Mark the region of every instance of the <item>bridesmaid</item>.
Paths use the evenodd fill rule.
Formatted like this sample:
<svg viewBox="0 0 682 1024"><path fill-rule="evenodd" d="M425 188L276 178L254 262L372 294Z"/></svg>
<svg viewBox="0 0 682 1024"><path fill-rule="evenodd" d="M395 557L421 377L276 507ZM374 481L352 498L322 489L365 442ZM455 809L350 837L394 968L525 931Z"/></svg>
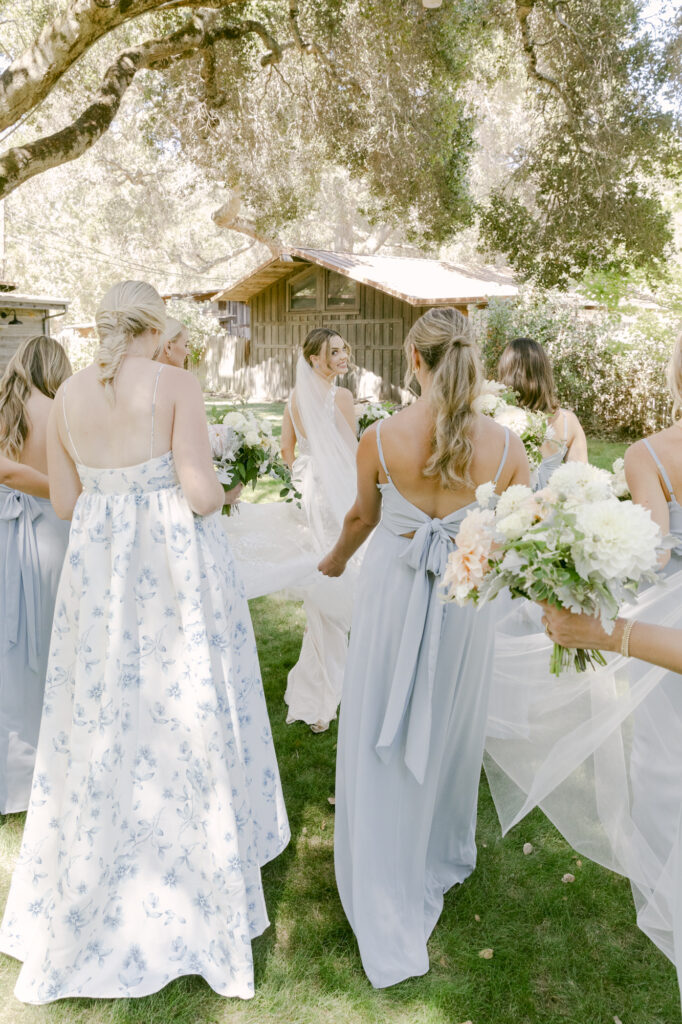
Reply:
<svg viewBox="0 0 682 1024"><path fill-rule="evenodd" d="M534 340L520 337L513 340L504 349L498 365L498 379L516 392L521 406L531 411L545 412L549 419L549 430L542 450L543 458L537 472L537 488L543 488L547 483L553 471L566 461L588 462L586 437L578 419L572 411L561 408L558 401L551 363L543 346Z"/></svg>
<svg viewBox="0 0 682 1024"><path fill-rule="evenodd" d="M185 367L188 354L189 336L187 328L182 322L169 316L166 321L166 326L161 337L159 354L154 358L161 364L174 366L181 369Z"/></svg>
<svg viewBox="0 0 682 1024"><path fill-rule="evenodd" d="M354 610L339 729L336 792L335 866L341 901L359 944L364 969L374 987L385 987L429 971L427 940L441 913L445 891L468 878L476 864L475 825L493 648L493 610L442 604L437 588L459 526L473 502L476 486L491 481L499 494L511 484L528 483L529 471L521 440L471 408L481 383L481 362L464 317L452 308L431 309L414 324L405 342L410 377L420 384L421 397L411 406L365 432L358 449L358 494L336 545L319 566L329 576L341 575L349 558L378 523L363 561Z"/></svg>
<svg viewBox="0 0 682 1024"><path fill-rule="evenodd" d="M0 467L0 558L4 567L2 578L2 614L0 622L0 813L23 811L28 806L40 720L55 596L68 538L69 524L58 519L49 501L46 454L47 422L57 388L72 372L62 345L47 336L39 336L24 341L11 360L0 383L0 450L3 454Z"/></svg>

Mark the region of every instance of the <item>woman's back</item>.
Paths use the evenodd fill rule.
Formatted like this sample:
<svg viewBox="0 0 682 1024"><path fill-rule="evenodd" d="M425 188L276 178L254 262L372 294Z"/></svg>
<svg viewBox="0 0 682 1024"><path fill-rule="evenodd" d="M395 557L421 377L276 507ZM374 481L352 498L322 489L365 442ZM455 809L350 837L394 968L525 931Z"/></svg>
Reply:
<svg viewBox="0 0 682 1024"><path fill-rule="evenodd" d="M47 473L47 433L49 416L54 402L36 388L33 388L24 408L27 416L29 429L19 456L18 461L43 473Z"/></svg>
<svg viewBox="0 0 682 1024"><path fill-rule="evenodd" d="M496 478L505 448L505 430L489 418L481 415L476 417L470 435L472 454L469 470L473 486L465 486L455 489L445 488L439 476L425 476L424 470L432 454L433 418L427 405L417 403L381 423L380 435L383 454L393 484L403 497L429 517L441 519L472 503L478 486ZM502 468L498 490L504 489L525 457L521 444L516 437L510 439L510 454ZM381 471L379 478L381 483L385 483L385 471Z"/></svg>
<svg viewBox="0 0 682 1024"><path fill-rule="evenodd" d="M96 368L92 366L74 375L61 392L61 420L76 461L91 468L121 468L142 463L171 449L177 378L183 371L142 358L128 358L123 361L117 377L113 402L97 378Z"/></svg>

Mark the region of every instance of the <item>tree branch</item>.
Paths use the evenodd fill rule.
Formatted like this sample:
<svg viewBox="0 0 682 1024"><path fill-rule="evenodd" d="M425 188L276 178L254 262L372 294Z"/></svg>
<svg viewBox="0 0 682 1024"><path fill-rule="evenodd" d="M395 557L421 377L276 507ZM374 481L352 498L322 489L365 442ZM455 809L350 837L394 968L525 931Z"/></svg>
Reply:
<svg viewBox="0 0 682 1024"><path fill-rule="evenodd" d="M150 12L194 7L221 8L244 2L244 0L176 0L170 4L158 0L120 0L110 3L106 0L71 0L62 14L44 26L35 41L0 74L0 131L4 131L46 97L59 80L93 44L119 26Z"/></svg>
<svg viewBox="0 0 682 1024"><path fill-rule="evenodd" d="M156 40L150 40L122 52L106 73L96 99L72 124L58 132L25 145L9 149L0 159L0 200L28 179L53 167L77 158L87 151L109 128L136 73L142 69L161 70L174 60L185 59L224 40L235 40L252 33L257 34L273 48L262 59L262 63L273 63L280 59L282 49L262 24L251 20L238 24L215 23L205 28L203 16L195 15L173 33Z"/></svg>
<svg viewBox="0 0 682 1024"><path fill-rule="evenodd" d="M536 80L550 87L561 99L565 101L562 89L556 79L539 69L535 49L528 20L534 8L535 0L516 0L515 7L515 15L521 31L522 43L529 71Z"/></svg>
<svg viewBox="0 0 682 1024"><path fill-rule="evenodd" d="M264 235L260 233L252 220L240 216L242 201L239 191L235 190L228 201L212 214L212 219L218 227L237 232L267 246L270 250L273 256L277 257L282 253L284 246L279 238Z"/></svg>

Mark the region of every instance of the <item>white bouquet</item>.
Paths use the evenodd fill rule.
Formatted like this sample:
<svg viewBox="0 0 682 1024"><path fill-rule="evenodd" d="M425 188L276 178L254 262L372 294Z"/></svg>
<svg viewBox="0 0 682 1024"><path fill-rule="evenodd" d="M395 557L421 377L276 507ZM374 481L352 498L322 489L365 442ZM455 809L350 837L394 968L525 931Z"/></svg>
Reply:
<svg viewBox="0 0 682 1024"><path fill-rule="evenodd" d="M622 500L629 500L631 497L625 474L624 462L624 458L618 458L613 462L612 471L612 488L616 497Z"/></svg>
<svg viewBox="0 0 682 1024"><path fill-rule="evenodd" d="M472 403L472 407L475 412L491 416L495 421L506 427L519 436L524 446L531 470L536 469L542 460L541 448L546 438L548 429L548 419L544 413L527 410L517 405L515 393L500 382L492 380L485 380L482 389Z"/></svg>
<svg viewBox="0 0 682 1024"><path fill-rule="evenodd" d="M222 413L213 407L210 411L209 436L214 464L218 478L227 491L240 483L254 487L259 478L269 475L280 480L283 485L279 495L288 501L302 497L294 487L289 469L282 461L279 451L279 444L272 434L272 427L268 421L248 411L228 410ZM227 514L230 514L230 506L226 506Z"/></svg>
<svg viewBox="0 0 682 1024"><path fill-rule="evenodd" d="M478 504L463 520L442 581L443 599L463 605L472 602L482 604L493 599L507 586L513 595L600 617L606 632L610 632L622 601L632 600L641 582L654 579L659 552L665 545L649 511L629 501L619 501L614 495L609 472L575 461L555 470L546 488L535 493L523 485L512 485L502 494L493 509L494 485L484 484L475 491ZM601 651L568 651L555 644L549 670L558 676L565 667L582 671L590 664L606 664Z"/></svg>
<svg viewBox="0 0 682 1024"><path fill-rule="evenodd" d="M388 418L392 415L396 408L394 404L389 402L377 403L379 402L362 402L356 404L355 409L358 422L358 437L362 436L366 429L374 423L382 419Z"/></svg>

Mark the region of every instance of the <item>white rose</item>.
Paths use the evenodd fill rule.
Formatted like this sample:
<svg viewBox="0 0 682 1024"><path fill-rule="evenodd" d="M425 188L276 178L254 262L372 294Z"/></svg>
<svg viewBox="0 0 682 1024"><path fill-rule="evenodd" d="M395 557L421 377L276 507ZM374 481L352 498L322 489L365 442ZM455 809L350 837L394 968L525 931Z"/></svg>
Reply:
<svg viewBox="0 0 682 1024"><path fill-rule="evenodd" d="M520 437L525 432L528 426L528 417L525 411L519 407L507 405L495 414L495 421L501 425L507 427Z"/></svg>
<svg viewBox="0 0 682 1024"><path fill-rule="evenodd" d="M520 508L501 519L496 519L496 528L499 533L508 540L517 539L523 535L533 523L534 517L532 510L523 508Z"/></svg>
<svg viewBox="0 0 682 1024"><path fill-rule="evenodd" d="M246 417L241 413L235 411L227 414L224 418L223 422L228 425L238 430L243 430L247 423Z"/></svg>
<svg viewBox="0 0 682 1024"><path fill-rule="evenodd" d="M499 403L498 399L494 394L488 393L481 393L472 401L472 408L475 413L479 414L494 415Z"/></svg>
<svg viewBox="0 0 682 1024"><path fill-rule="evenodd" d="M252 429L247 431L244 436L244 441L246 445L251 446L256 446L260 443L260 439L259 435L257 431Z"/></svg>
<svg viewBox="0 0 682 1024"><path fill-rule="evenodd" d="M510 514L522 510L530 509L535 515L536 507L533 493L530 488L525 485L512 485L504 491L500 497L496 507L496 514L498 519L504 518Z"/></svg>
<svg viewBox="0 0 682 1024"><path fill-rule="evenodd" d="M475 499L479 506L483 508L487 508L489 507L495 492L495 484L491 481L489 481L476 487L475 495Z"/></svg>
<svg viewBox="0 0 682 1024"><path fill-rule="evenodd" d="M613 496L610 473L587 463L569 462L558 467L552 474L547 485L547 489L554 498L564 500L569 507L607 500Z"/></svg>
<svg viewBox="0 0 682 1024"><path fill-rule="evenodd" d="M652 520L649 510L629 501L621 502L612 496L607 499L578 506L575 512L577 529L583 536L576 539L571 548L578 571L584 578L596 574L605 580L639 579L643 574L655 568L661 539L659 527Z"/></svg>

